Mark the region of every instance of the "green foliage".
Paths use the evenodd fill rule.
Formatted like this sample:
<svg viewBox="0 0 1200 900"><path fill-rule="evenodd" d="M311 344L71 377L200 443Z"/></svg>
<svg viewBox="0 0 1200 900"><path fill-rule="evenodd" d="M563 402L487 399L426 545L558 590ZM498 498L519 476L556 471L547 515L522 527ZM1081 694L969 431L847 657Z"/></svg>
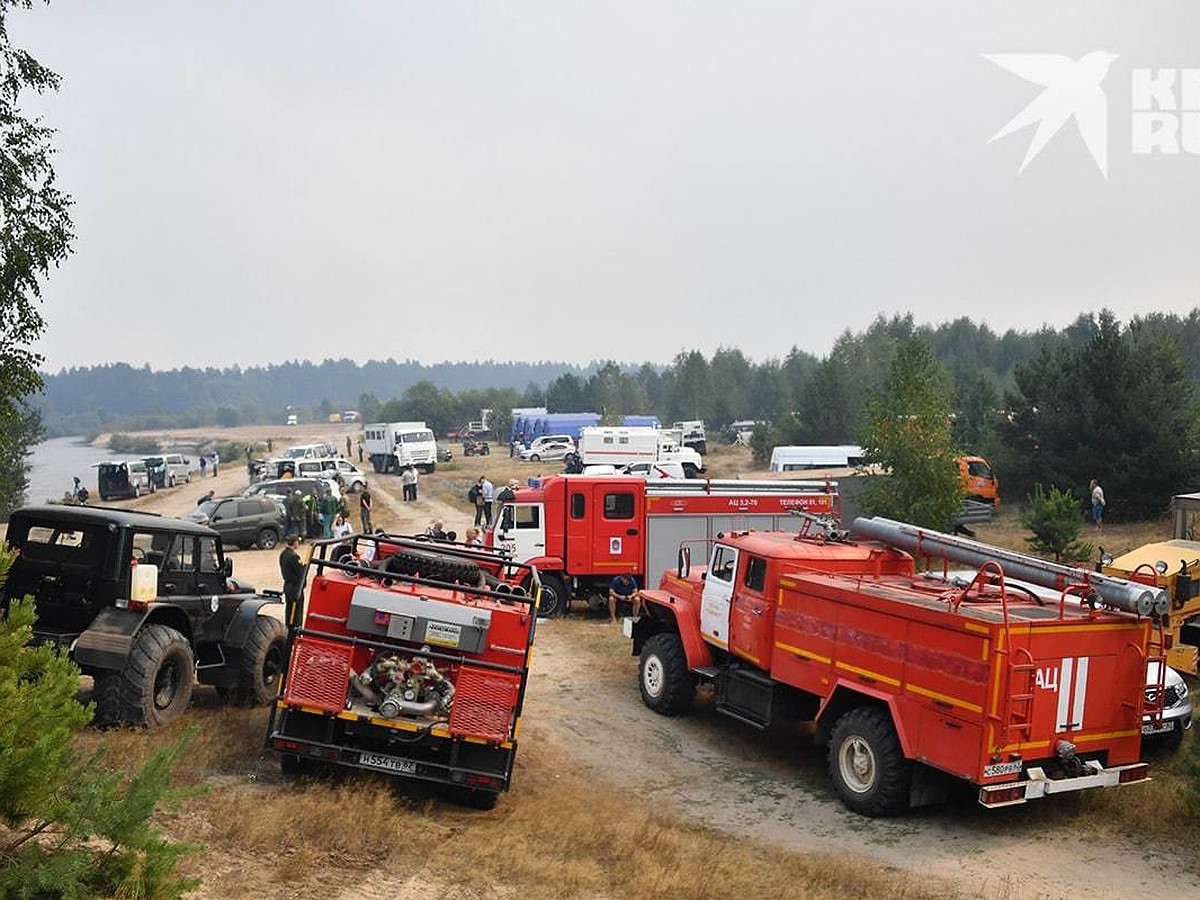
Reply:
<svg viewBox="0 0 1200 900"><path fill-rule="evenodd" d="M90 898L95 897L178 898L199 884L178 874L179 858L194 848L164 839L149 821L158 806L175 802L193 791L172 788L172 771L196 732L192 728L173 744L160 749L130 777L106 770L103 748L84 760L74 748L74 734L91 719L91 709L78 704L79 671L63 652L46 645L29 645L36 613L32 599L14 599L0 622L0 822L0 897L41 898ZM14 550L0 550L0 587L17 557Z"/></svg>
<svg viewBox="0 0 1200 900"><path fill-rule="evenodd" d="M157 440L149 437L128 435L120 433L115 433L110 436L108 443L109 450L116 454L125 455L150 455L157 454L160 450L160 446Z"/></svg>
<svg viewBox="0 0 1200 900"><path fill-rule="evenodd" d="M1052 485L1047 492L1041 484L1037 484L1028 499L1028 504L1021 516L1022 525L1033 534L1025 540L1034 552L1044 555L1051 555L1055 561L1078 561L1091 559L1095 551L1091 543L1078 541L1083 522L1081 514L1080 500L1069 490L1061 490Z"/></svg>
<svg viewBox="0 0 1200 900"><path fill-rule="evenodd" d="M241 416L239 411L236 407L226 404L217 407L215 411L215 416L216 424L225 427L234 427L240 424Z"/></svg>
<svg viewBox="0 0 1200 900"><path fill-rule="evenodd" d="M962 488L954 463L955 451L950 438L950 415L953 408L953 391L947 374L921 339L913 338L898 343L887 378L871 396L866 408L867 424L861 437L865 463L882 467L887 474L869 475L859 500L865 515L893 518L929 528L947 529L962 504Z"/></svg>
<svg viewBox="0 0 1200 900"><path fill-rule="evenodd" d="M40 94L58 89L59 77L9 41L7 17L11 8L31 8L31 0L1 0L0 5L0 223L0 388L0 514L21 504L28 483L25 457L29 447L41 437L41 419L26 401L43 387L38 370L44 359L32 349L46 327L40 310L41 286L51 270L68 255L73 234L69 211L71 199L57 188L51 159L53 130L21 114L20 103L28 91Z"/></svg>
<svg viewBox="0 0 1200 900"><path fill-rule="evenodd" d="M1110 504L1106 516L1144 518L1162 513L1173 494L1197 488L1194 446L1196 395L1177 336L1157 326L1133 325L1124 333L1108 310L1096 318L1080 317L1060 342L1015 369L1017 390L1010 393L1006 403L1012 414L1001 430L1006 453L993 461L1013 489L1028 492L1035 483L1085 486L1093 475L1102 481Z"/></svg>

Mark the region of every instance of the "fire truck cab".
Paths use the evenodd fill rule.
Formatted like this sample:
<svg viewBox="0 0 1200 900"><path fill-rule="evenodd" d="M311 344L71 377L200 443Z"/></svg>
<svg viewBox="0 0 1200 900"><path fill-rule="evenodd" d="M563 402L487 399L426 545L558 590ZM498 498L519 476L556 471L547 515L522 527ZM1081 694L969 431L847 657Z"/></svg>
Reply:
<svg viewBox="0 0 1200 900"><path fill-rule="evenodd" d="M486 535L487 546L504 549L514 561L535 566L541 575L542 588L539 615L546 616L564 609L570 597L579 594L601 603L606 601L609 582L618 574L630 573L644 586L647 573L659 573L672 566L681 542L705 544L721 533L751 527L795 532L801 523L791 512L837 513L837 484L825 481L755 482L750 481L656 480L621 475L568 475L544 478L538 487L519 488L512 499L501 504Z"/></svg>
<svg viewBox="0 0 1200 900"><path fill-rule="evenodd" d="M1157 589L882 519L856 519L853 536L809 517L801 534L744 532L723 536L713 544L707 567L692 567L688 547L681 548L677 567L664 575L659 589L641 591L647 614L626 624L639 665L640 694L648 707L667 716L688 710L698 686L712 685L716 710L762 730L781 720L814 722L828 748L830 778L847 807L865 815L888 815L943 797L951 775L979 786L979 802L990 807L1010 805L1057 793L1147 780L1147 767L1140 759L1143 712L1162 718L1146 682L1148 666L1162 659L1165 594ZM1057 588L1056 602L1006 585L1006 577ZM971 580L946 575L951 560L979 568ZM926 558L927 569L920 573L913 554Z"/></svg>

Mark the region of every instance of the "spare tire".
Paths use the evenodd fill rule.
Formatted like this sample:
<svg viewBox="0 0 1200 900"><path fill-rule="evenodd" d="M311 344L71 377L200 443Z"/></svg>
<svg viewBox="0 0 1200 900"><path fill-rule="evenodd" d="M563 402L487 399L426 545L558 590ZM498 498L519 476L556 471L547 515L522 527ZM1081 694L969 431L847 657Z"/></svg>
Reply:
<svg viewBox="0 0 1200 900"><path fill-rule="evenodd" d="M473 584L480 580L480 570L476 564L453 556L421 550L403 549L396 552L387 559L384 566L386 571L397 574L427 578L433 580L452 582L456 581Z"/></svg>

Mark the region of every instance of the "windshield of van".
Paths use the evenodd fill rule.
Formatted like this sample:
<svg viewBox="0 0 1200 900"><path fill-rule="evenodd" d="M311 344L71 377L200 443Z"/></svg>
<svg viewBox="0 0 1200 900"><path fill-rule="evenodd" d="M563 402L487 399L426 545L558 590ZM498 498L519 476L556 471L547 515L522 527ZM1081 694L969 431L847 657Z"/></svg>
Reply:
<svg viewBox="0 0 1200 900"><path fill-rule="evenodd" d="M400 434L400 440L405 443L426 442L435 440L434 439L432 430L424 430L422 431L408 432Z"/></svg>

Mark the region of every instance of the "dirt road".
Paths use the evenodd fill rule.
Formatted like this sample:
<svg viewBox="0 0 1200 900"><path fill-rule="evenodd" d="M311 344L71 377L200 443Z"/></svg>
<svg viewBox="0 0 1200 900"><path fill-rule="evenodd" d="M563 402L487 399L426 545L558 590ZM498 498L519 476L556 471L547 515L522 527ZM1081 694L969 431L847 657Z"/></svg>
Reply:
<svg viewBox="0 0 1200 900"><path fill-rule="evenodd" d="M681 718L661 718L644 707L637 692L637 665L618 629L581 616L541 623L525 719L537 725L524 742L523 752L556 756L564 767L586 771L590 780L679 815L739 835L749 835L795 851L857 855L922 876L940 877L960 885L965 896L1021 898L1167 896L1198 896L1195 856L1183 848L1154 846L1135 838L1113 840L1116 829L1108 822L1102 835L1089 833L1079 799L1068 797L1016 809L985 812L966 790L947 805L924 809L894 820L870 820L848 813L831 795L823 757L800 731L760 733L716 714L702 693L696 713ZM426 494L416 503L401 503L398 479L380 476L371 480L378 518L390 531L409 532L422 529L435 517L461 527L465 513ZM187 511L201 491L213 487L218 494L239 492L246 480L244 469L229 468L214 478L137 500L130 504L172 515ZM279 586L276 552L233 551L237 576L261 587ZM404 879L380 871L377 895L417 896Z"/></svg>

